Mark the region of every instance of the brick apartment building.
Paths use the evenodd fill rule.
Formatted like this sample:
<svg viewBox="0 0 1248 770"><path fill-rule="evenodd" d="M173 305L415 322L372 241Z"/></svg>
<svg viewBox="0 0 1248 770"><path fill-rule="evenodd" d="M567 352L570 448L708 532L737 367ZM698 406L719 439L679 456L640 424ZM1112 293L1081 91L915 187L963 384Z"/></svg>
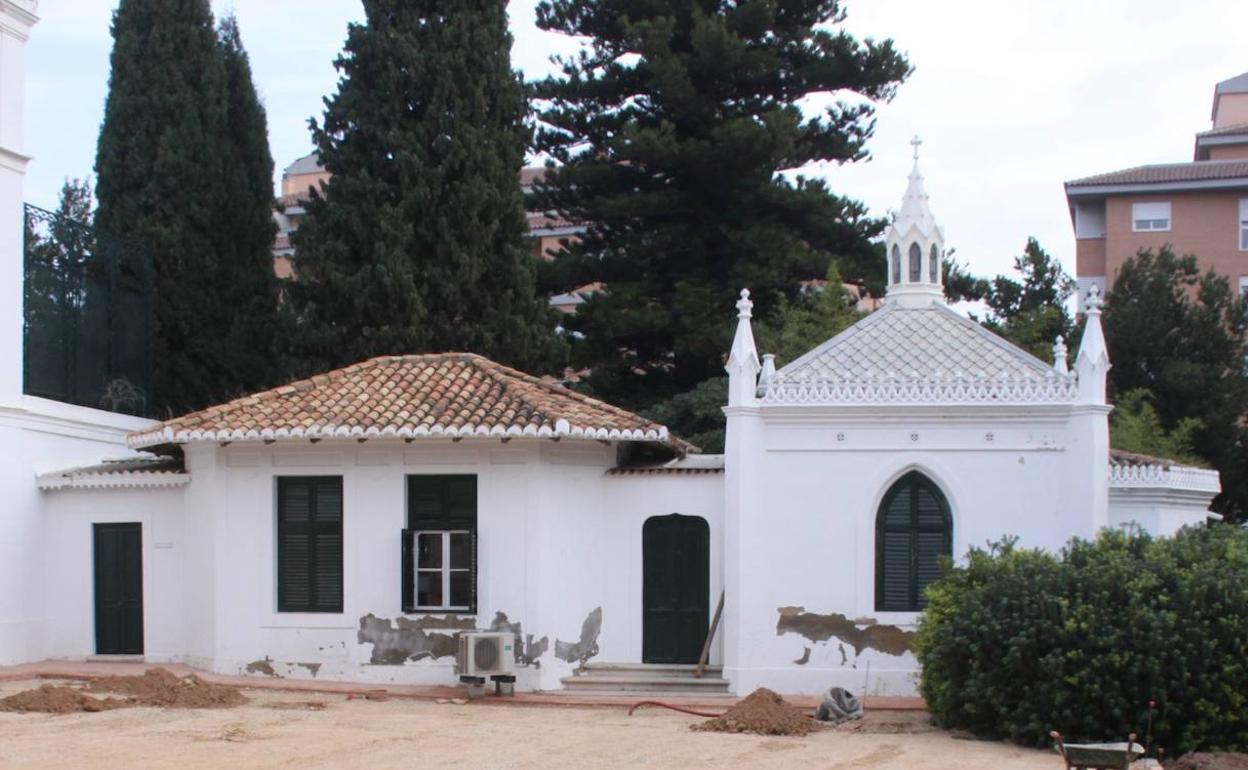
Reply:
<svg viewBox="0 0 1248 770"><path fill-rule="evenodd" d="M279 278L293 277L295 255L290 235L297 230L305 213L304 205L311 191L330 178L330 173L321 166L315 152L297 160L284 169L281 184L281 195L274 218L279 228L273 246L274 269ZM529 235L534 256L551 260L552 254L562 249L561 239L575 239L583 227L544 212L528 212ZM527 193L532 185L545 174L544 167L531 167L520 170L521 187Z"/></svg>
<svg viewBox="0 0 1248 770"><path fill-rule="evenodd" d="M1081 307L1087 289L1094 283L1110 289L1122 263L1143 248L1155 250L1168 243L1177 254L1195 254L1204 270L1210 268L1227 277L1242 295L1248 288L1248 72L1216 84L1213 101L1211 129L1196 135L1192 162L1143 166L1085 177L1064 184L1076 240L1076 269Z"/></svg>

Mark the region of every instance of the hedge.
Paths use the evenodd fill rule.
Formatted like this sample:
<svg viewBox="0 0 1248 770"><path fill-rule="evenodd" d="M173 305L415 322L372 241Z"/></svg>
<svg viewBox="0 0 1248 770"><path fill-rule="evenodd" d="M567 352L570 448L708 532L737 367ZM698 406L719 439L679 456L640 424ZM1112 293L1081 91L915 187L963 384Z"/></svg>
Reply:
<svg viewBox="0 0 1248 770"><path fill-rule="evenodd" d="M1153 742L1172 756L1196 750L1243 751L1248 745L1248 530L1227 525L1187 528L1173 537L1153 538L1139 532L1107 531L1093 542L1074 540L1059 555L1017 548L1011 541L970 551L964 566L948 567L943 577L927 589L927 607L921 618L914 651L922 667L920 689L937 724L1036 747L1050 745L1049 731L1060 730L1068 741L1124 740L1133 731L1144 740L1150 700L1157 702L1152 728Z"/></svg>

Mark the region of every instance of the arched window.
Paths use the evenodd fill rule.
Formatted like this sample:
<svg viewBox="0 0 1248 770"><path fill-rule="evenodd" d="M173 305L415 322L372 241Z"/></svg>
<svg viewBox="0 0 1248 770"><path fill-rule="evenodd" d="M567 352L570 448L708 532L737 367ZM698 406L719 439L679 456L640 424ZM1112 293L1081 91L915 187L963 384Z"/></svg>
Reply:
<svg viewBox="0 0 1248 770"><path fill-rule="evenodd" d="M922 280L921 261L922 261L921 248L917 243L912 243L909 250L909 281L912 283L917 283Z"/></svg>
<svg viewBox="0 0 1248 770"><path fill-rule="evenodd" d="M886 493L878 511L876 527L876 611L920 611L925 604L923 589L939 577L939 559L952 553L952 520L946 499L932 481L916 470L900 478Z"/></svg>
<svg viewBox="0 0 1248 770"><path fill-rule="evenodd" d="M939 283L940 255L939 250L936 244L932 244L930 251L929 270L929 282L934 284Z"/></svg>
<svg viewBox="0 0 1248 770"><path fill-rule="evenodd" d="M895 284L900 282L901 278L901 260L899 246L893 245L891 254L892 270L892 278L891 282Z"/></svg>

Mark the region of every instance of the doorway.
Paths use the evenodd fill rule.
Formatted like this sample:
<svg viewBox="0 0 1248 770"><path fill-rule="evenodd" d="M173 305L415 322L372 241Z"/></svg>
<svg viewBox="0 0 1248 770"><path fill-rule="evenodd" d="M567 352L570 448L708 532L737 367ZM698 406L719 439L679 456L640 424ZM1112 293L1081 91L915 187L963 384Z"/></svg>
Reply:
<svg viewBox="0 0 1248 770"><path fill-rule="evenodd" d="M142 533L140 523L93 524L95 628L96 655L143 655Z"/></svg>
<svg viewBox="0 0 1248 770"><path fill-rule="evenodd" d="M648 519L643 526L643 662L659 664L697 664L708 631L709 601L709 526L701 517L672 514Z"/></svg>

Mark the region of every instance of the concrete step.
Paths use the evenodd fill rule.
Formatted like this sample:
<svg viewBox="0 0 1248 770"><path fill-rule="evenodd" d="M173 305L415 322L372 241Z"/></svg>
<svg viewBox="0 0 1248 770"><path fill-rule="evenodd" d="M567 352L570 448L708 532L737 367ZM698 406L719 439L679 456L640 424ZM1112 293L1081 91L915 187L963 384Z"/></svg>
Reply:
<svg viewBox="0 0 1248 770"><path fill-rule="evenodd" d="M664 664L594 663L584 665L571 676L560 679L567 693L628 693L669 695L674 694L687 694L694 695L728 693L728 683L722 676L722 666L706 667L702 677L694 677L693 672L696 667L692 665Z"/></svg>
<svg viewBox="0 0 1248 770"><path fill-rule="evenodd" d="M697 666L690 664L647 664L603 662L584 664L574 672L574 676L611 677L649 677L692 678ZM722 678L722 665L706 665L703 671L703 678Z"/></svg>
<svg viewBox="0 0 1248 770"><path fill-rule="evenodd" d="M630 678L619 677L600 679L585 677L568 677L561 680L567 693L594 693L598 694L615 693L661 694L665 695L680 694L694 695L715 694L728 694L728 681L721 679L701 679L689 680L659 677L649 678L642 677Z"/></svg>

